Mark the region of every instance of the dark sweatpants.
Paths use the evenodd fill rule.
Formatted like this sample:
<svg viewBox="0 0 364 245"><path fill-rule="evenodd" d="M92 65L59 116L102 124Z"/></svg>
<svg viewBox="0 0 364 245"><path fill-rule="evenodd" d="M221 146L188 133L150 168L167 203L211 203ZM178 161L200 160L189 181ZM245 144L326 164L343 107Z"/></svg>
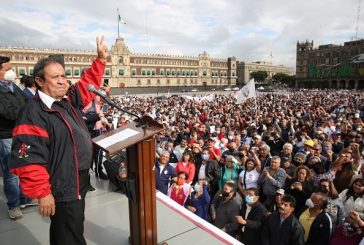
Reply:
<svg viewBox="0 0 364 245"><path fill-rule="evenodd" d="M88 169L79 172L80 182L80 188L81 200L76 200L65 202L56 202L56 208L55 215L51 216L50 235L50 244L53 245L86 245L85 239L83 235L84 231L84 224L85 198L89 184L89 174Z"/></svg>

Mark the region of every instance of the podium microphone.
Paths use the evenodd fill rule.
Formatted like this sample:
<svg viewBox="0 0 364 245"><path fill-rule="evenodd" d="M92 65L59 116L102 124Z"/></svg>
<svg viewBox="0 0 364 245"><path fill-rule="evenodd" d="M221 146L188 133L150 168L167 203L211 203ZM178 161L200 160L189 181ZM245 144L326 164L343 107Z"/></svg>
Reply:
<svg viewBox="0 0 364 245"><path fill-rule="evenodd" d="M114 107L123 112L132 116L136 117L138 121L141 124L137 126L141 126L145 127L147 125L144 125L143 119L136 114L133 113L121 108L120 106L109 98L104 91L97 89L96 89L94 85L90 84L89 83L87 87L88 91L89 91L99 96L105 100L110 106Z"/></svg>
<svg viewBox="0 0 364 245"><path fill-rule="evenodd" d="M101 97L106 100L107 95L105 94L107 93L99 89L96 89L94 85L90 84L89 83L87 87L88 91L89 91Z"/></svg>

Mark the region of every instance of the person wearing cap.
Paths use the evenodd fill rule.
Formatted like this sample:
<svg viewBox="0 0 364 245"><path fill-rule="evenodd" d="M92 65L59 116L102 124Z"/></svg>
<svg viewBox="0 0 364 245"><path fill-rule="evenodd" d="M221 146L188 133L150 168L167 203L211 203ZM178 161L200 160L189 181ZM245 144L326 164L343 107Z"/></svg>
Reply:
<svg viewBox="0 0 364 245"><path fill-rule="evenodd" d="M296 169L296 166L292 164L292 162L291 158L287 157L281 157L281 163L280 167L286 171L287 175L287 179L291 179L292 178L294 173Z"/></svg>
<svg viewBox="0 0 364 245"><path fill-rule="evenodd" d="M211 137L209 138L208 138L207 142L207 146L210 152L210 159L211 159L215 160L219 162L221 158L221 153L219 149L218 149L214 146L215 142L215 140Z"/></svg>
<svg viewBox="0 0 364 245"><path fill-rule="evenodd" d="M306 140L304 143L304 151L306 154L306 156L310 154L310 152L311 154L313 150L312 147L313 147L315 142L313 140L309 139L310 140Z"/></svg>
<svg viewBox="0 0 364 245"><path fill-rule="evenodd" d="M339 131L335 131L331 136L333 144L332 142L332 149L334 153L339 154L340 154L344 147L344 143L341 139L341 132Z"/></svg>
<svg viewBox="0 0 364 245"><path fill-rule="evenodd" d="M267 214L270 214L275 211L278 211L280 206L281 206L282 200L283 195L284 197L285 191L284 189L278 189L275 193L274 204L273 202L270 206L266 207L269 213Z"/></svg>

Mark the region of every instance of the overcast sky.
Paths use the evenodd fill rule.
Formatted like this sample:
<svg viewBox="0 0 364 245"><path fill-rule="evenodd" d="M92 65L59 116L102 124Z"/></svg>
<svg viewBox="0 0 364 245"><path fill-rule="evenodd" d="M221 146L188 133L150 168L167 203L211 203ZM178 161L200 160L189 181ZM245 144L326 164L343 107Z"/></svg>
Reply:
<svg viewBox="0 0 364 245"><path fill-rule="evenodd" d="M1 0L0 17L0 46L15 46L41 48L55 48L95 50L95 36L101 34L105 35L108 45L113 45L117 36L117 7L126 24L120 24L120 36L124 38L130 51L136 53L153 53L195 56L205 51L213 58L226 58L234 55L239 61L271 61L275 64L295 66L297 41L313 40L315 46L331 43L340 44L351 40L355 37L358 22L358 37L364 39L364 1L362 1L359 22L357 21L359 0L250 0L112 0L61 0L57 1L29 0Z"/></svg>

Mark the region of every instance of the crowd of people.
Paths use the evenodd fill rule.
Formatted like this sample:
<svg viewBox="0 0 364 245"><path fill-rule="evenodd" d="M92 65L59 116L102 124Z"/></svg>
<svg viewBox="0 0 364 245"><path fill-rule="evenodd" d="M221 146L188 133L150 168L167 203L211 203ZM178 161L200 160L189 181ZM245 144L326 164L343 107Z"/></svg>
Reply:
<svg viewBox="0 0 364 245"><path fill-rule="evenodd" d="M364 236L364 124L364 94L358 91L332 90L318 91L304 90L286 91L271 93L262 93L256 98L237 103L234 93L218 94L197 97L174 95L167 97L118 96L113 98L122 108L140 116L149 116L164 126L164 130L156 135L156 154L155 173L157 190L165 194L191 212L204 219L245 244L359 244ZM133 120L132 116L111 108L104 114L101 109L102 101L87 91L87 84L101 85L107 49L102 40L98 40L98 57L77 84L69 84L65 78L64 64L54 57L43 58L36 64L34 78L24 77L25 88L21 89L13 82L15 77L9 58L0 56L0 161L4 177L4 191L8 200L9 216L13 220L22 217L21 207L33 204L31 198L38 199L40 215L51 217L50 244L57 244L64 239L81 244L85 244L83 233L85 198L87 190L95 190L89 182L89 170L94 160L96 175L102 179L108 178L102 170L102 152L96 148L92 149L91 138L113 128L125 126ZM120 169L120 178L127 178L127 165L123 162Z"/></svg>
<svg viewBox="0 0 364 245"><path fill-rule="evenodd" d="M297 90L272 93L262 93L256 98L237 105L234 93L197 98L175 95L168 98L154 97L122 96L114 99L124 108L140 115L147 115L164 125L164 131L156 135L156 159L155 172L157 189L190 211L246 244L359 244L364 236L364 198L364 155L363 142L364 94L357 91L331 90L319 91ZM133 119L128 115L115 113L110 109L109 117L110 127L112 119L119 126L125 125Z"/></svg>

